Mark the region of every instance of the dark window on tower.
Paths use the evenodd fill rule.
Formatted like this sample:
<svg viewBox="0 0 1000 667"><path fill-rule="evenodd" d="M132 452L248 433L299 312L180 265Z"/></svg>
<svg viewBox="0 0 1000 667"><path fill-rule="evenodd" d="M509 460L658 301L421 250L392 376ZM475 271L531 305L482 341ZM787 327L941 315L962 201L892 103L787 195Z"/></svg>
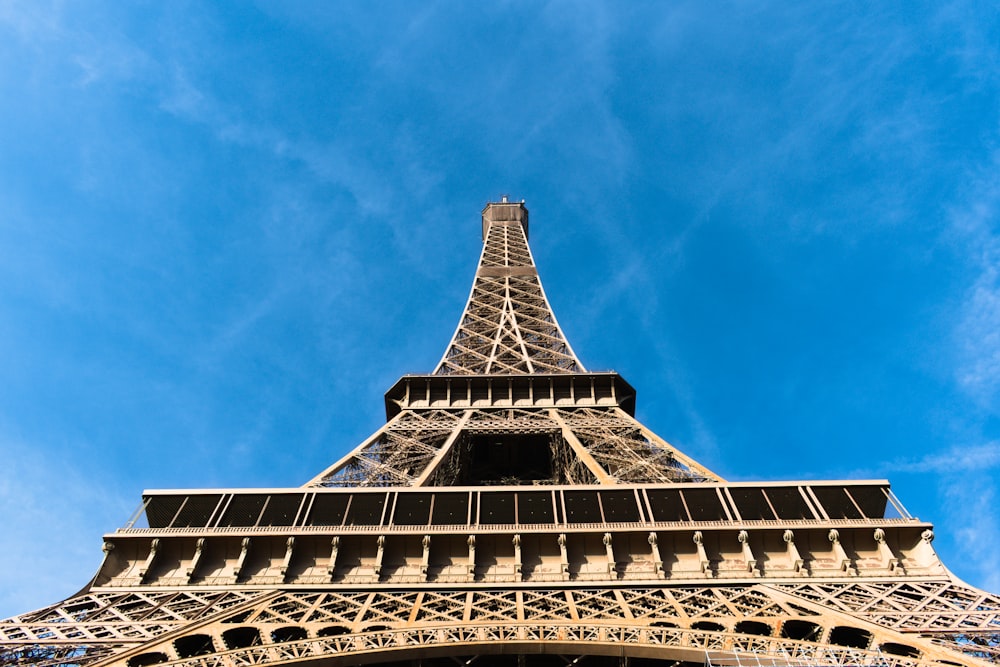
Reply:
<svg viewBox="0 0 1000 667"><path fill-rule="evenodd" d="M692 489L684 488L682 492L693 521L719 521L727 518L718 495L714 488L702 489Z"/></svg>
<svg viewBox="0 0 1000 667"><path fill-rule="evenodd" d="M303 498L303 494L276 494L271 496L259 522L260 526L291 526L294 522Z"/></svg>
<svg viewBox="0 0 1000 667"><path fill-rule="evenodd" d="M480 500L481 505L479 517L482 524L515 524L515 498L513 493L507 492L498 493L482 493Z"/></svg>
<svg viewBox="0 0 1000 667"><path fill-rule="evenodd" d="M688 517L682 502L679 489L660 490L651 488L647 493L654 521L663 522L688 521Z"/></svg>
<svg viewBox="0 0 1000 667"><path fill-rule="evenodd" d="M193 495L189 497L170 527L205 527L218 504L222 495Z"/></svg>
<svg viewBox="0 0 1000 667"><path fill-rule="evenodd" d="M187 497L185 496L153 496L146 499L146 506L145 511L149 528L160 528L167 527L175 516Z"/></svg>
<svg viewBox="0 0 1000 667"><path fill-rule="evenodd" d="M464 482L468 484L491 483L511 484L552 479L553 475L551 436L547 434L509 434L502 433L473 435L470 440L468 465Z"/></svg>
<svg viewBox="0 0 1000 667"><path fill-rule="evenodd" d="M313 502L307 523L307 525L328 526L338 526L342 524L347 506L348 496L344 494L322 493L317 493Z"/></svg>
<svg viewBox="0 0 1000 667"><path fill-rule="evenodd" d="M380 525L386 497L385 493L359 493L353 495L347 515L347 525Z"/></svg>
<svg viewBox="0 0 1000 667"><path fill-rule="evenodd" d="M778 518L783 520L798 519L811 519L815 518L806 503L797 487L770 487L765 489L765 493L778 514Z"/></svg>
<svg viewBox="0 0 1000 667"><path fill-rule="evenodd" d="M573 491L567 490L564 495L567 518L567 523L601 523L603 519L596 491Z"/></svg>
<svg viewBox="0 0 1000 667"><path fill-rule="evenodd" d="M887 503L888 499L885 492L884 487L868 486L850 486L845 489L857 504L867 518L881 518L886 517Z"/></svg>
<svg viewBox="0 0 1000 667"><path fill-rule="evenodd" d="M431 524L436 525L464 525L468 522L469 499L469 493L464 492L460 493L435 493Z"/></svg>
<svg viewBox="0 0 1000 667"><path fill-rule="evenodd" d="M857 519L862 518L858 510L847 494L843 487L836 487L814 486L812 490L814 494L819 501L823 508L831 519Z"/></svg>
<svg viewBox="0 0 1000 667"><path fill-rule="evenodd" d="M223 526L238 527L253 526L257 523L268 496L260 494L235 494L230 502L219 524Z"/></svg>
<svg viewBox="0 0 1000 667"><path fill-rule="evenodd" d="M399 525L426 525L429 519L431 494L413 493L398 493L394 512L393 523Z"/></svg>
<svg viewBox="0 0 1000 667"><path fill-rule="evenodd" d="M638 506L636 502L635 494L632 490L600 492L605 520L610 523L631 522L638 522L640 519Z"/></svg>
<svg viewBox="0 0 1000 667"><path fill-rule="evenodd" d="M761 489L755 488L731 487L729 492L734 501L742 519L747 520L774 520L775 518L767 502Z"/></svg>
<svg viewBox="0 0 1000 667"><path fill-rule="evenodd" d="M518 508L518 522L522 524L531 524L552 523L554 519L551 492L522 492L517 494Z"/></svg>

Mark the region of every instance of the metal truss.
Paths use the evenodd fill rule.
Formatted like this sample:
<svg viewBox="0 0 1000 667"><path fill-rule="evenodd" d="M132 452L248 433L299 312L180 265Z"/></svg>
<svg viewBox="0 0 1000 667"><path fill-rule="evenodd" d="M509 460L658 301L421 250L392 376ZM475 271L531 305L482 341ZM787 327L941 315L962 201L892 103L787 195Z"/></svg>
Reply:
<svg viewBox="0 0 1000 667"><path fill-rule="evenodd" d="M1000 664L1000 597L949 581L896 581L885 582L842 584L825 582L779 587L832 609L838 609L858 617L866 618L883 626L911 632L916 631L929 638L935 643L972 657Z"/></svg>
<svg viewBox="0 0 1000 667"><path fill-rule="evenodd" d="M453 411L439 410L402 412L342 460L316 477L306 486L333 487L380 487L413 485L423 472L454 434L464 420L462 415Z"/></svg>
<svg viewBox="0 0 1000 667"><path fill-rule="evenodd" d="M43 667L51 665L88 665L107 660L149 642L162 641L162 637L181 632L193 623L227 615L251 601L269 597L261 592L235 589L224 591L161 591L143 590L86 593L37 611L0 621L0 664L28 664Z"/></svg>
<svg viewBox="0 0 1000 667"><path fill-rule="evenodd" d="M426 410L407 410L400 413L353 452L309 482L307 486L334 487L442 486L459 483L461 470L469 453L470 437L479 434L549 434L556 468L549 483L659 483L721 481L720 477L674 448L651 432L619 407L539 410L528 409Z"/></svg>
<svg viewBox="0 0 1000 667"><path fill-rule="evenodd" d="M719 477L692 459L687 457L645 428L637 421L619 408L609 409L584 408L575 410L558 410L559 415L573 435L583 443L587 451L615 481L645 483L722 481Z"/></svg>
<svg viewBox="0 0 1000 667"><path fill-rule="evenodd" d="M606 652L611 645L634 647L634 654L688 660L699 651L711 651L714 661L764 660L773 664L844 665L848 664L917 665L952 659L995 661L996 646L976 633L932 633L890 627L851 609L833 609L825 603L788 592L791 586L751 585L623 588L323 591L105 593L86 595L0 624L4 645L22 664L53 665L147 664L153 658L183 665L249 665L322 658L338 664L353 664L365 654L378 653L387 661L398 651L413 657L438 654L446 647L452 655L470 651L489 651L488 643L505 640L530 652L538 644L573 643L577 652ZM891 599L918 594L918 587L847 584L834 598L866 599L872 607L885 606ZM933 601L969 599L984 595L949 581L921 582ZM867 639L864 645L837 645L829 641L847 630ZM908 625L918 625L922 611L913 610Z"/></svg>
<svg viewBox="0 0 1000 667"><path fill-rule="evenodd" d="M949 581L921 581L903 580L888 582L845 583L827 582L780 586L780 588L827 607L868 618L882 625L907 631L933 632L950 631L1000 633L1000 597Z"/></svg>
<svg viewBox="0 0 1000 667"><path fill-rule="evenodd" d="M634 419L635 390L616 373L588 373L569 346L544 295L527 241L527 208L504 200L483 210L483 249L468 305L434 374L404 377L385 394L387 423L360 445L299 489L146 491L140 512L124 528L104 536L104 563L83 593L47 608L0 621L0 664L40 667L318 665L475 663L480 656L555 656L565 665L589 664L586 656L657 662L664 665L841 666L1000 665L1000 598L969 587L951 576L933 551L931 526L907 514L884 481L728 483Z"/></svg>
<svg viewBox="0 0 1000 667"><path fill-rule="evenodd" d="M472 374L581 373L585 370L563 335L542 288L526 238L527 212L521 205L501 204L490 207L484 212L485 242L478 269L469 299L452 340L434 373L438 375ZM509 220L486 220L494 211L502 211Z"/></svg>

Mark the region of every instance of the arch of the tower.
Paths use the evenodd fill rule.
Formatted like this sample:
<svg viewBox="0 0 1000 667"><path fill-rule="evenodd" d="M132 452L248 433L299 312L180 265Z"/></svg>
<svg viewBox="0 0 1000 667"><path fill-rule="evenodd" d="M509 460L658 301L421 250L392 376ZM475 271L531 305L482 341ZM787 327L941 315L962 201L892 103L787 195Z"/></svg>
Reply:
<svg viewBox="0 0 1000 667"><path fill-rule="evenodd" d="M235 606L232 611L180 627L157 639L138 643L105 664L135 667L164 664L194 667L281 664L326 665L387 664L583 665L620 664L613 661L627 657L633 665L690 663L694 664L857 665L911 666L970 663L920 633L905 632L825 608L768 587L692 587L686 588L408 591L266 593Z"/></svg>
<svg viewBox="0 0 1000 667"><path fill-rule="evenodd" d="M655 626L633 623L513 622L500 624L474 624L398 627L373 626L360 633L345 633L336 626L309 631L305 627L290 625L278 626L261 636L259 627L240 626L218 633L202 632L177 638L168 646L133 654L117 663L127 667L147 667L158 663L188 667L290 664L314 666L369 665L505 665L544 667L566 665L602 667L606 665L729 665L746 664L839 666L852 664L894 667L949 664L939 659L930 659L911 643L875 642L871 632L862 628L838 626L824 631L824 642L791 639L786 632L771 633L775 624L765 624L748 632L705 621L688 628L673 627L668 623Z"/></svg>

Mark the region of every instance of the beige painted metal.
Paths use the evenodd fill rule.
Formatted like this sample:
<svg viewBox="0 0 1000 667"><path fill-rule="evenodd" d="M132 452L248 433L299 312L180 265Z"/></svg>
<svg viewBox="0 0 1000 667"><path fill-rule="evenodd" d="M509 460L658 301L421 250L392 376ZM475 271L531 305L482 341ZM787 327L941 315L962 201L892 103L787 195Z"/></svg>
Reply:
<svg viewBox="0 0 1000 667"><path fill-rule="evenodd" d="M455 444L460 435L501 431L528 433L553 433L566 431L565 445L573 452L564 459L566 463L589 471L589 475L577 474L570 470L555 470L557 477L580 483L657 483L721 481L719 477L643 427L633 418L616 406L540 410L534 408L458 410L432 409L406 409L344 458L309 482L308 486L391 486L455 484L447 475L437 482L432 476L448 466L448 459L457 455Z"/></svg>
<svg viewBox="0 0 1000 667"><path fill-rule="evenodd" d="M471 410L467 410L455 425L453 430L446 441L434 456L428 463L420 475L414 481L413 486L425 486L430 478L438 469L444 458L450 453L453 446L464 430L469 420L473 413Z"/></svg>
<svg viewBox="0 0 1000 667"><path fill-rule="evenodd" d="M558 410L550 408L549 413L553 419L559 424L563 437L570 446L574 453L594 476L600 484L613 484L616 480L603 468L594 459L586 448L575 435L572 430L561 417Z"/></svg>
<svg viewBox="0 0 1000 667"><path fill-rule="evenodd" d="M562 332L544 294L527 241L527 210L522 203L501 202L487 205L483 212L484 246L470 296L453 338L434 374L466 374L581 373L586 372Z"/></svg>
<svg viewBox="0 0 1000 667"><path fill-rule="evenodd" d="M47 608L0 621L0 664L144 667L158 663L196 667L282 664L345 665L408 661L426 665L475 663L477 656L516 656L503 664L581 664L609 655L622 661L652 659L668 664L761 665L1000 665L1000 599L956 580L936 557L931 526L905 514L882 482L728 483L634 419L634 391L616 373L588 374L566 340L544 295L527 241L528 213L523 204L504 201L487 205L482 216L484 245L468 304L434 375L404 377L386 395L387 423L352 451L300 488L147 492L140 515L149 525L134 522L104 537L104 558L96 577L79 594ZM499 457L516 475L481 470L497 445L527 460L540 456L551 464L542 471ZM336 520L314 514L323 503L337 505Z"/></svg>

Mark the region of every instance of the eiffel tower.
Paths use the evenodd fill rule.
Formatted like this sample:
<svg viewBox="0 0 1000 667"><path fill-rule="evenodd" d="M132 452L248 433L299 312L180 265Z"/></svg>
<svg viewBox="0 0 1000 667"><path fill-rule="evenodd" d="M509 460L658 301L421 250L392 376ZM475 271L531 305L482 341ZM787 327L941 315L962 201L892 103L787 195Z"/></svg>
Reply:
<svg viewBox="0 0 1000 667"><path fill-rule="evenodd" d="M907 514L884 480L729 483L673 447L634 418L635 390L615 372L587 372L564 337L544 294L528 244L528 210L505 199L482 210L483 250L467 305L442 360L431 375L404 375L385 395L387 423L355 449L300 488L146 491L139 512L123 527L105 536L100 570L81 592L52 606L0 622L0 664L146 667L155 663L196 667L267 665L648 665L1000 665L1000 599L960 582L943 566L932 546L932 526Z"/></svg>

